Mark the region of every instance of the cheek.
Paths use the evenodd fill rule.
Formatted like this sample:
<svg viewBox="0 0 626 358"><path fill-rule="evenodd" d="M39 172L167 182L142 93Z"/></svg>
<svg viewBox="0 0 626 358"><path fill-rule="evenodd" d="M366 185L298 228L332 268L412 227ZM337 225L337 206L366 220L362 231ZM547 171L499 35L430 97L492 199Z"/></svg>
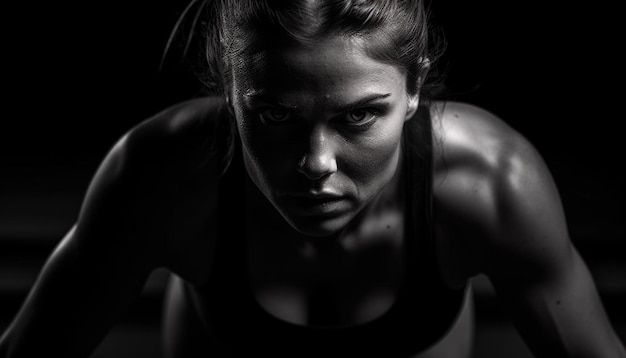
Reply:
<svg viewBox="0 0 626 358"><path fill-rule="evenodd" d="M383 185L394 175L398 162L398 157L400 145L401 132L396 132L386 133L366 141L364 145L346 146L350 149L346 156L345 174L350 177L354 183L361 187Z"/></svg>
<svg viewBox="0 0 626 358"><path fill-rule="evenodd" d="M352 147L354 152L345 157L354 159L346 170L350 170L348 174L356 184L362 187L369 185L384 185L386 180L390 180L395 173L398 163L402 137L405 121L405 115L407 108L404 106L396 105L391 113L385 118L380 120L380 125L367 136L356 141Z"/></svg>

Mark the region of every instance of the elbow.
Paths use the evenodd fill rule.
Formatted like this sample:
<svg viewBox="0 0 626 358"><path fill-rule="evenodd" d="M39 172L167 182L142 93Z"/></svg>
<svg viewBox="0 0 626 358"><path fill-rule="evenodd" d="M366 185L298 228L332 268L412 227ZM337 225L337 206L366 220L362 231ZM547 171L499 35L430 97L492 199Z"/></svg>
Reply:
<svg viewBox="0 0 626 358"><path fill-rule="evenodd" d="M8 329L1 337L0 335L0 358L10 358L12 357L11 353L9 337L8 333Z"/></svg>

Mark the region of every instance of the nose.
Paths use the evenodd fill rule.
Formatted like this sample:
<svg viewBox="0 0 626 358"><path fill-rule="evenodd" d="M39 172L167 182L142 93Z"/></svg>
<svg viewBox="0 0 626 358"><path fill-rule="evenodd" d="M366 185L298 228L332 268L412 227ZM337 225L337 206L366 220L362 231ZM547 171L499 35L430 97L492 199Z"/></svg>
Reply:
<svg viewBox="0 0 626 358"><path fill-rule="evenodd" d="M318 126L312 129L307 139L308 143L307 149L298 164L298 172L303 173L309 180L320 180L336 172L337 170L337 163L335 155L335 145L330 138L322 126Z"/></svg>

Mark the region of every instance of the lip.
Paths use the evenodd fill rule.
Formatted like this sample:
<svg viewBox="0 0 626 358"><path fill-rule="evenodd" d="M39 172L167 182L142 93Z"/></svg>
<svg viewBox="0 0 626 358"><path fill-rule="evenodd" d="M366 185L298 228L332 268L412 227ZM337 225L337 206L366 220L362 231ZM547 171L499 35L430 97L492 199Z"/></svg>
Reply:
<svg viewBox="0 0 626 358"><path fill-rule="evenodd" d="M302 198L314 200L337 200L343 198L343 196L339 194L333 192L327 191L318 192L310 191L311 192L307 192L292 194L291 196L298 198Z"/></svg>
<svg viewBox="0 0 626 358"><path fill-rule="evenodd" d="M306 215L335 215L346 209L348 204L345 196L330 192L307 192L288 195L288 198L296 212Z"/></svg>

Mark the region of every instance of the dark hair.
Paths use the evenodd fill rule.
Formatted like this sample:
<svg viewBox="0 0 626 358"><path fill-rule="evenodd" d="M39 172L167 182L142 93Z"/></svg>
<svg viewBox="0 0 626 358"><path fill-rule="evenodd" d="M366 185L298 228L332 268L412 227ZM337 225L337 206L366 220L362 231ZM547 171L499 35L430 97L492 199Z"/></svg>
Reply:
<svg viewBox="0 0 626 358"><path fill-rule="evenodd" d="M420 94L422 104L430 100L430 89L435 87L431 70L445 47L439 32L431 25L429 9L424 0L192 0L179 19L166 48L166 54L172 41L192 9L196 8L185 46L185 53L194 42L202 55L195 71L209 93L227 98L231 81L231 67L239 56L248 56L275 43L305 45L310 45L333 36L360 37L366 39L365 51L374 59L397 66L407 74L406 91L411 95ZM232 155L234 143L226 144L226 168ZM235 125L230 120L231 131ZM198 32L203 36L194 38Z"/></svg>
<svg viewBox="0 0 626 358"><path fill-rule="evenodd" d="M202 58L196 66L196 72L208 91L213 94L226 95L230 84L230 67L238 56L250 54L279 39L291 43L303 45L313 44L334 35L367 38L365 51L375 59L395 65L407 72L407 92L413 96L419 92L426 95L433 84L430 70L443 51L445 46L435 27L431 26L429 9L424 0L192 0L177 24L168 43L168 49L175 34L193 7L197 7L187 41L186 50L194 37L194 31L203 35L195 41L201 48Z"/></svg>

